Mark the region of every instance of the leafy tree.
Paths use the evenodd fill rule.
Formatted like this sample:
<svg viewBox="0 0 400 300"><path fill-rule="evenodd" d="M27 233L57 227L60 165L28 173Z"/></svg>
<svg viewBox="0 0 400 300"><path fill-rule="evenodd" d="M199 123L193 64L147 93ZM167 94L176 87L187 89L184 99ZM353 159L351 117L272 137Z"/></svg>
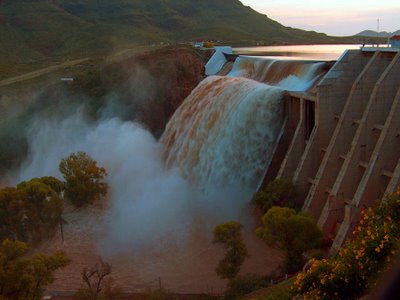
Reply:
<svg viewBox="0 0 400 300"><path fill-rule="evenodd" d="M60 196L61 196L63 192L65 187L63 182L54 177L50 176L44 176L46 177L34 178L30 181L38 181L44 184L45 184L51 188Z"/></svg>
<svg viewBox="0 0 400 300"><path fill-rule="evenodd" d="M45 177L47 178L35 178L17 185L17 190L21 192L21 196L24 200L24 211L25 213L23 223L28 235L24 240L28 241L37 242L46 237L49 237L55 230L60 223L63 211L63 200L60 195L50 185L58 186L61 184L56 178ZM48 185L43 182L51 182Z"/></svg>
<svg viewBox="0 0 400 300"><path fill-rule="evenodd" d="M23 182L17 185L17 188L6 188L0 189L0 240L7 238L29 242L37 242L46 237L50 236L60 222L63 209L63 201L61 197L61 190L62 182L52 177L44 177L42 178L35 178L29 181ZM57 190L55 191L52 186Z"/></svg>
<svg viewBox="0 0 400 300"><path fill-rule="evenodd" d="M216 273L222 278L229 279L236 277L240 270L240 268L248 254L248 252L241 233L242 225L238 222L231 221L219 225L215 227L213 232L214 238L213 242L215 243L222 244L226 250L225 256L219 263L216 269Z"/></svg>
<svg viewBox="0 0 400 300"><path fill-rule="evenodd" d="M285 271L289 273L296 271L303 265L303 253L308 250L318 247L321 241L322 234L315 222L310 215L302 212L298 213L293 209L282 207L273 207L263 216L262 220L264 227L257 228L257 235L269 243L277 246L286 252L285 263Z"/></svg>
<svg viewBox="0 0 400 300"><path fill-rule="evenodd" d="M272 207L275 206L288 207L293 208L297 210L299 206L296 202L298 195L295 187L290 181L282 179L278 179L269 182L266 187L262 191L255 193L253 197L252 202L256 205L265 213Z"/></svg>
<svg viewBox="0 0 400 300"><path fill-rule="evenodd" d="M97 166L97 162L84 152L76 152L61 161L59 168L65 179L65 191L64 196L76 206L79 207L89 204L97 200L106 195L108 186L103 180L108 175L105 169Z"/></svg>
<svg viewBox="0 0 400 300"><path fill-rule="evenodd" d="M0 247L0 299L31 299L35 300L41 299L45 286L53 282L54 280L53 272L60 268L64 267L69 264L70 260L62 252L58 252L50 256L46 256L42 254L37 254L28 260L22 257L27 253L28 249L25 243L17 241L13 242L5 238Z"/></svg>

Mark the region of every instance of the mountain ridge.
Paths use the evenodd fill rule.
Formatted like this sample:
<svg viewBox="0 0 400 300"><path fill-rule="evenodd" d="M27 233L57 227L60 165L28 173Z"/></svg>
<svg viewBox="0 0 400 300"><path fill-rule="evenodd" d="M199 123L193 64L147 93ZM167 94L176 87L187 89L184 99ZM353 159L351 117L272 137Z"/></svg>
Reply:
<svg viewBox="0 0 400 300"><path fill-rule="evenodd" d="M367 37L376 37L378 36L378 32L373 30L364 30L354 35L354 36ZM387 38L392 36L395 35L400 35L400 30L396 30L398 31L390 32L385 31L379 32L379 37Z"/></svg>
<svg viewBox="0 0 400 300"><path fill-rule="evenodd" d="M259 43L264 44L287 44L332 43L342 42L337 38L330 37L325 34L286 27L236 0L86 0L0 0L0 64L20 63L24 64L52 59L85 57L98 53L105 53L132 47L132 45L149 45L154 44L188 42L196 40L221 40L227 43L247 45Z"/></svg>

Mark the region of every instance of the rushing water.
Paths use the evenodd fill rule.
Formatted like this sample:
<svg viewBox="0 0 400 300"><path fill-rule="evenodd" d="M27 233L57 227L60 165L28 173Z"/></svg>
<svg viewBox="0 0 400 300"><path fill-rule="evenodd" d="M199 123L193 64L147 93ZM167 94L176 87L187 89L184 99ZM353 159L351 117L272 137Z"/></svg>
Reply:
<svg viewBox="0 0 400 300"><path fill-rule="evenodd" d="M227 76L240 77L248 78L253 80L284 89L292 91L304 91L311 87L313 83L325 73L327 63L323 62L307 60L290 60L270 58L250 56L239 56L236 60Z"/></svg>
<svg viewBox="0 0 400 300"><path fill-rule="evenodd" d="M359 49L361 45L347 44L339 44L337 45L301 45L279 46L269 46L249 47L235 48L234 51L235 54L241 54L263 56L274 57L278 56L282 58L289 59L302 59L325 60L337 60L346 49Z"/></svg>
<svg viewBox="0 0 400 300"><path fill-rule="evenodd" d="M235 62L227 76L211 76L205 79L189 96L175 113L167 125L166 130L160 141L165 145L165 159L169 166L176 164L184 176L202 188L208 190L225 186L239 186L252 192L257 188L271 160L284 123L283 104L283 95L285 90L296 91L305 91L323 74L325 63L300 60L282 60L248 57L240 57Z"/></svg>

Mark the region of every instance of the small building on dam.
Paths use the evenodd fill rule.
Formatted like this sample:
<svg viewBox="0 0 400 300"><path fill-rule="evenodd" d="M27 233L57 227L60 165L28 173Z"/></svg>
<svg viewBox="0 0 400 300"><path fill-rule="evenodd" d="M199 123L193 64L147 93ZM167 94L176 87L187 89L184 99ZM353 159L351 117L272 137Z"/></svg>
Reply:
<svg viewBox="0 0 400 300"><path fill-rule="evenodd" d="M336 62L331 64L325 75L306 92L288 92L285 97L285 108L287 119L284 132L279 142L266 175L265 182L275 178L291 180L298 188L301 197L304 201L303 209L310 212L317 221L326 239L332 240L332 251L335 252L352 232L352 228L358 221L362 209L373 205L387 193L395 192L400 181L400 48L391 47L387 48L366 48L358 50L347 50Z"/></svg>

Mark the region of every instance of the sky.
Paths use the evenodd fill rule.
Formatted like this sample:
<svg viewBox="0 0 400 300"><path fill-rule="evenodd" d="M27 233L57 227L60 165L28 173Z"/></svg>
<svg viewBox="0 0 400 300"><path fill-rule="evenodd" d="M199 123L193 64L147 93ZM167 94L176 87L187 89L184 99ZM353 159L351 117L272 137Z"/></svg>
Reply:
<svg viewBox="0 0 400 300"><path fill-rule="evenodd" d="M400 29L400 0L333 0L328 1L324 0L240 0L244 5L249 6L286 26L294 27L306 30L313 30L331 35L343 36L356 34L364 30L368 29L377 31L378 26L377 20L379 17L380 31L385 31L392 32Z"/></svg>

